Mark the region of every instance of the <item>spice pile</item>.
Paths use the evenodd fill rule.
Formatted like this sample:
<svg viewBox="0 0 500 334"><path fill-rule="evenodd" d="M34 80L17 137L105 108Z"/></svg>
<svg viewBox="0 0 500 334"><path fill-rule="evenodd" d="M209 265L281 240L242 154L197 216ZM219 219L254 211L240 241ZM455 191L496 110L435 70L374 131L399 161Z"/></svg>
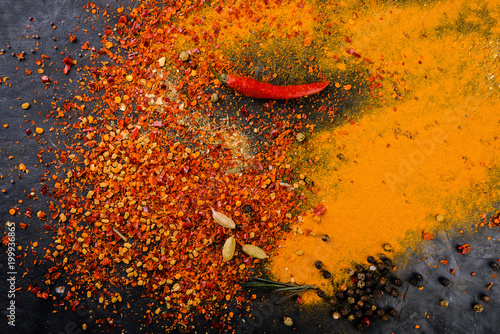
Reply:
<svg viewBox="0 0 500 334"><path fill-rule="evenodd" d="M100 36L102 45L81 44L81 51L90 53L95 65L85 67L78 79L81 89L63 106L54 105L58 119L56 130L69 138L56 153L58 174L43 176L41 193L54 199L47 211L36 212L47 231L55 232L54 242L46 249L43 260L51 263L43 286L30 286L31 292L47 300L55 287L65 284L71 287L58 305L77 310L83 298L93 298L104 308L118 309L128 288L142 289L144 297L157 300L143 315L148 325L157 320L170 319L169 329L190 327L194 316L201 314L213 320L227 303L240 303L256 297L243 294L241 286L264 263L268 274L281 282L276 287L303 291L318 287L315 295L306 292L302 301L327 300L335 309L332 317L353 320L361 331L375 320L398 316L397 310L383 311L370 302L384 293L397 297L401 280L395 277L391 259L368 257L369 268L359 265L371 254L393 250L394 256L403 257L408 248L430 240L435 230L460 224L479 212L493 210L492 203L500 198L496 120L500 100L491 100L498 91L498 68L489 61L498 57L497 43L488 37L463 34L459 18L466 9L480 16L482 10L449 4L374 4L360 6L357 0L328 5L307 1L211 1L167 1L161 4L145 0L118 11L114 26L108 26ZM268 83L283 85L304 85L311 96L292 101L256 101L249 97L289 98L257 91ZM218 73L244 73L240 83L251 82L250 90L209 71L212 63ZM71 75L76 62L67 55L62 73ZM91 2L85 6L90 15L109 14ZM474 23L479 33L493 30L487 21ZM40 79L49 87L53 81L45 74ZM219 329L232 329L228 322L217 324ZM422 16L427 17L425 29L420 25ZM257 85L250 77L265 82Z"/></svg>

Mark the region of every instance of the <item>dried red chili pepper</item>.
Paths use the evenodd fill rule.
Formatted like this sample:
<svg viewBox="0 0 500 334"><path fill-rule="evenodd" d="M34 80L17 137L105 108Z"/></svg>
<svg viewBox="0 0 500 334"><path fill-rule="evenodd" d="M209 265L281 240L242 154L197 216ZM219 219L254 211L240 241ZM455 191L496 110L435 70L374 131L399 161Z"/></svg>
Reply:
<svg viewBox="0 0 500 334"><path fill-rule="evenodd" d="M230 74L220 74L215 71L209 63L210 71L216 76L219 81L243 95L248 97L268 99L292 99L311 95L320 92L330 83L326 81L308 84L285 86L279 86L268 83L258 81L254 79Z"/></svg>

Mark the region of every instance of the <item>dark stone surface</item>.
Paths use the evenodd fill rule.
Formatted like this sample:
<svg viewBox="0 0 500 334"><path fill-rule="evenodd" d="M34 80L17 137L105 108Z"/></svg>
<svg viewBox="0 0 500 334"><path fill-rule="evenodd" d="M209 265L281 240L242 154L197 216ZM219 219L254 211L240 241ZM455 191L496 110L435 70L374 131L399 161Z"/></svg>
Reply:
<svg viewBox="0 0 500 334"><path fill-rule="evenodd" d="M17 206L22 214L29 207L33 208L35 217L37 210L46 208L48 199L39 194L40 176L48 167L40 163L37 154L40 149L56 145L59 139L49 130L55 120L50 113L50 102L65 100L77 91L79 74L74 67L67 77L62 74L62 59L68 54L82 65L91 61L79 48L86 40L95 45L99 42L97 33L103 30L104 21L92 15L86 23L89 14L82 8L87 2L63 0L46 1L20 0L4 0L0 6L0 48L6 51L0 58L0 74L10 85L0 84L0 125L9 124L8 128L0 128L0 188L6 191L0 194L2 231L6 231L6 221L31 224L27 230L16 228L16 238L23 247L22 258L17 260L14 270L7 268L6 246L0 246L0 268L1 272L0 299L1 308L0 333L80 333L81 324L88 323L88 333L161 333L167 323L154 323L150 326L143 326L147 300L142 298L139 289L120 291L125 301L117 313L102 309L89 300L80 301L87 310L76 312L53 307L54 301L37 298L27 291L28 285L43 285L44 276L51 263L32 266L33 256L24 254L31 250L30 243L37 241L41 246L51 242L51 235L44 232L42 222L27 217L23 214L12 217L7 210ZM411 260L407 265L394 258L399 270L395 273L404 281L399 298L383 295L377 302L383 309L395 308L399 313L398 317L387 322L376 321L368 332L377 333L500 333L500 290L489 264L500 257L499 230L484 227L472 235L452 231L442 232L433 240L425 243L421 249L409 251ZM331 318L332 308L326 303L312 310L300 308L295 302L276 306L271 300L261 300L250 305L250 312L235 309L237 331L241 333L354 333L353 325L344 320L336 321ZM16 287L23 288L16 292L16 327L8 326L6 318L9 286L5 283L11 271L16 272ZM60 80L60 85L51 84L49 89L41 82L34 59L41 59L42 54L49 56L44 69L53 82ZM415 271L423 275L422 289L409 285L408 280ZM460 256L455 247L466 242L473 246L470 254ZM200 321L197 325L201 332L220 332ZM101 8L108 2L110 11L122 4L118 1L98 1ZM21 173L22 179L18 178L19 171L15 169L21 162L29 168L29 174ZM39 143L34 137L35 127L42 127L45 131ZM283 315L294 319L294 326L290 328L283 325ZM114 318L114 330L107 321L97 325L94 319ZM486 308L481 314L473 312L473 305L479 302ZM444 287L438 280L439 276L451 279L451 285ZM25 52L25 59L20 61L9 54ZM492 298L489 303L481 302L480 298L485 292ZM77 43L68 42L68 33L77 35ZM31 189L35 190L37 200L26 198ZM438 304L444 298L451 303L447 309ZM24 111L20 105L30 101L31 107ZM66 278L61 278L57 285L64 285ZM31 75L24 75L26 69L31 70ZM32 248L40 254L43 248ZM449 262L446 266L441 263L444 258ZM495 282L490 290L486 288L491 282ZM453 276L449 268L457 269ZM40 39L33 39L31 35L38 35ZM26 134L27 129L32 131L31 136ZM53 30L52 22L58 27Z"/></svg>

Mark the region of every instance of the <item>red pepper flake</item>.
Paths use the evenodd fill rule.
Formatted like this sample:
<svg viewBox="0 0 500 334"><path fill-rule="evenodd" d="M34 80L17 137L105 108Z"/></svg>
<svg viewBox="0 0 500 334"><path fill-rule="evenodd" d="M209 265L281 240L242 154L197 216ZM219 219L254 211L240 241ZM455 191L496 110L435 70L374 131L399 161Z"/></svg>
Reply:
<svg viewBox="0 0 500 334"><path fill-rule="evenodd" d="M350 49L346 49L346 53L347 53L357 58L361 58L361 55L354 50L353 48L348 48Z"/></svg>
<svg viewBox="0 0 500 334"><path fill-rule="evenodd" d="M48 83L50 82L50 78L47 76L45 75L41 77L42 84L43 83Z"/></svg>
<svg viewBox="0 0 500 334"><path fill-rule="evenodd" d="M326 211L326 207L321 203L319 203L313 210L313 211L316 216L320 216L323 215Z"/></svg>
<svg viewBox="0 0 500 334"><path fill-rule="evenodd" d="M428 241L434 239L434 235L429 232L425 230L422 230L422 235L423 239Z"/></svg>
<svg viewBox="0 0 500 334"><path fill-rule="evenodd" d="M463 255L468 254L471 250L471 246L467 243L466 243L462 245L457 247L458 252Z"/></svg>
<svg viewBox="0 0 500 334"><path fill-rule="evenodd" d="M439 261L444 265L448 264L448 261L444 259Z"/></svg>
<svg viewBox="0 0 500 334"><path fill-rule="evenodd" d="M471 277L475 276L476 273L475 272L471 272L470 275Z"/></svg>
<svg viewBox="0 0 500 334"><path fill-rule="evenodd" d="M491 276L492 277L495 279L497 279L498 278L496 274L492 273Z"/></svg>
<svg viewBox="0 0 500 334"><path fill-rule="evenodd" d="M456 270L451 268L450 267L450 272L451 274L455 274Z"/></svg>

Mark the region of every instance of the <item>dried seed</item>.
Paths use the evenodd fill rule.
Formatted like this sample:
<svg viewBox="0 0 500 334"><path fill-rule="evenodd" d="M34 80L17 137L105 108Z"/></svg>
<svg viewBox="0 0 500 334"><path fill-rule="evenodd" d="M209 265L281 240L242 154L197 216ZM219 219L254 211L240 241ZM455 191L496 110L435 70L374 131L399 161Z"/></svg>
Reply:
<svg viewBox="0 0 500 334"><path fill-rule="evenodd" d="M222 250L222 254L224 259L228 261L231 260L234 255L236 243L235 237L234 236L230 236L225 242Z"/></svg>
<svg viewBox="0 0 500 334"><path fill-rule="evenodd" d="M293 320L289 317L284 317L284 319L283 320L285 325L291 327L289 326L293 326Z"/></svg>
<svg viewBox="0 0 500 334"><path fill-rule="evenodd" d="M226 228L233 229L237 226L236 225L234 221L231 218L224 214L220 212L216 211L212 208L211 208L213 215L214 220L220 225Z"/></svg>
<svg viewBox="0 0 500 334"><path fill-rule="evenodd" d="M253 245L247 244L246 244L242 246L243 253L244 252L251 257L259 259L265 259L270 257L265 253L265 251L258 247Z"/></svg>

